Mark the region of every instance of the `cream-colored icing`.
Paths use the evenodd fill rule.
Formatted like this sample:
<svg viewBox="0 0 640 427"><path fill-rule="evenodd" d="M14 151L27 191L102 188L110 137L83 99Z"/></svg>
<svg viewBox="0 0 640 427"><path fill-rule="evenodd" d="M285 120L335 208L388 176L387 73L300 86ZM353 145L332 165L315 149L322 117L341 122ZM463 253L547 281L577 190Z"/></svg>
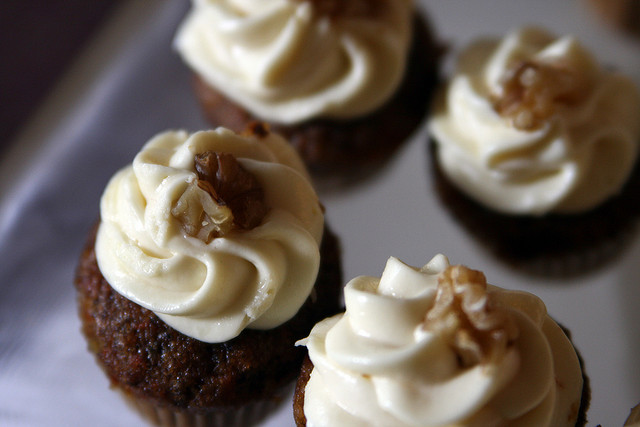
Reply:
<svg viewBox="0 0 640 427"><path fill-rule="evenodd" d="M381 9L371 16L355 16L348 14L331 18L318 12L313 1L291 0L193 0L192 9L178 31L174 43L177 50L190 67L216 89L263 120L287 124L291 124L317 117L350 118L368 113L380 106L393 94L403 76L410 37L413 2L409 0L382 0L374 2Z"/></svg>
<svg viewBox="0 0 640 427"><path fill-rule="evenodd" d="M245 327L263 329L278 326L293 316L311 292L319 267L319 248L324 226L322 210L300 158L283 138L274 134L263 137L243 136L222 128L190 134L182 131L161 133L150 140L135 157L133 164L118 172L108 183L101 200L101 220L95 247L100 271L115 290L131 300L153 311L165 322L182 333L206 342L223 342L239 334ZM201 212L217 208L210 194L198 187L193 157L208 150L232 154L244 168L254 175L263 189L269 211L261 224L249 230L234 229L208 242L188 234L175 209L179 201Z"/></svg>
<svg viewBox="0 0 640 427"><path fill-rule="evenodd" d="M544 214L548 212L572 213L591 209L619 191L629 175L636 161L640 139L640 93L631 80L601 67L587 50L573 37L557 38L541 29L526 28L510 34L502 40L483 40L475 43L462 52L455 75L435 103L430 128L438 147L437 153L440 166L449 179L471 197L493 209L510 214ZM531 123L532 110L526 108L515 119L498 111L495 105L509 94L504 83L517 66L526 62L551 71L549 79L568 79L560 87L575 85L573 91L548 103L544 108L551 114Z"/></svg>
<svg viewBox="0 0 640 427"><path fill-rule="evenodd" d="M462 279L453 285L467 311L481 313L476 322L487 330L485 338L478 339L465 335L465 323L451 313L457 310L438 301L445 300L442 282L448 271L468 271L459 267L450 267L446 257L438 255L421 269L415 269L394 258L389 259L381 278L362 276L354 279L345 286L346 313L326 319L315 326L307 338L298 343L306 345L314 367L305 390L304 410L308 426L423 426L571 426L575 424L583 386L580 364L573 346L560 327L547 315L544 303L533 294L506 290L490 285L470 286ZM468 350L481 358L465 358L462 354ZM485 343L482 352L473 343Z"/></svg>

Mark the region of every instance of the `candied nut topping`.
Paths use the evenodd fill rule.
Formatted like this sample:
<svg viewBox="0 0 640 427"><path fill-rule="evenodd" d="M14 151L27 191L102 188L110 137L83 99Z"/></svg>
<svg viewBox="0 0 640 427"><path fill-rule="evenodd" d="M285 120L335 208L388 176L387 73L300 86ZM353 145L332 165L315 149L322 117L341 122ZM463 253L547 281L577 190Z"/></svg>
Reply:
<svg viewBox="0 0 640 427"><path fill-rule="evenodd" d="M514 126L521 130L534 130L542 126L544 122L557 113L559 107L572 105L578 103L583 97L586 91L586 81L578 72L562 66L553 64L547 64L531 61L522 61L514 66L505 75L503 86L503 95L494 97L494 107L497 112L504 117L511 118Z"/></svg>
<svg viewBox="0 0 640 427"><path fill-rule="evenodd" d="M177 201L176 205L172 208L171 213L181 224L187 234L196 237L208 244L214 238L225 234L232 229L233 221L233 215L231 209L227 206L217 204L207 193L196 186L190 185Z"/></svg>
<svg viewBox="0 0 640 427"><path fill-rule="evenodd" d="M435 304L427 313L424 323L426 329L442 335L457 354L461 367L468 367L501 359L509 346L518 334L516 324L506 311L494 306L490 295L487 291L487 282L483 273L463 266L450 266L439 275Z"/></svg>
<svg viewBox="0 0 640 427"><path fill-rule="evenodd" d="M233 222L239 229L248 230L257 226L262 222L268 211L264 198L264 192L255 176L242 167L232 154L208 151L195 156L195 166L199 181L198 185L209 193L217 204L229 207L233 215Z"/></svg>
<svg viewBox="0 0 640 427"><path fill-rule="evenodd" d="M305 1L311 3L315 11L320 15L328 16L329 18L334 19L345 17L359 17L372 18L384 14L383 2L379 0L293 0L298 2Z"/></svg>
<svg viewBox="0 0 640 427"><path fill-rule="evenodd" d="M255 176L242 167L232 154L208 151L196 155L194 159L198 178L197 185L188 187L171 211L173 216L181 222L187 234L197 237L207 243L217 237L223 236L233 229L248 230L257 226L262 222L268 211L264 198L264 192Z"/></svg>

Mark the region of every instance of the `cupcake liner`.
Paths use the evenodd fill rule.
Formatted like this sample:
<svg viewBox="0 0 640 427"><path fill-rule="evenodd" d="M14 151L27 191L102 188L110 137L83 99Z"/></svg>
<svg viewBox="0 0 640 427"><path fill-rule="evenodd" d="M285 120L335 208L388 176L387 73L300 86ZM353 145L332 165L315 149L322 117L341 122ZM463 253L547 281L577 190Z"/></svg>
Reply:
<svg viewBox="0 0 640 427"><path fill-rule="evenodd" d="M572 215L549 214L543 217L510 215L497 212L483 206L466 195L451 183L439 167L436 154L437 142L430 140L428 146L435 192L441 203L463 228L475 239L482 244L499 259L515 269L534 275L548 277L576 277L594 271L614 261L632 241L637 228L640 209L637 195L640 190L640 167L637 165L620 193L589 212Z"/></svg>
<svg viewBox="0 0 640 427"><path fill-rule="evenodd" d="M119 389L121 394L129 406L136 411L146 420L159 427L244 427L257 424L276 409L281 403L281 399L251 402L238 408L230 409L211 410L200 412L183 409L161 406L145 399L135 397Z"/></svg>

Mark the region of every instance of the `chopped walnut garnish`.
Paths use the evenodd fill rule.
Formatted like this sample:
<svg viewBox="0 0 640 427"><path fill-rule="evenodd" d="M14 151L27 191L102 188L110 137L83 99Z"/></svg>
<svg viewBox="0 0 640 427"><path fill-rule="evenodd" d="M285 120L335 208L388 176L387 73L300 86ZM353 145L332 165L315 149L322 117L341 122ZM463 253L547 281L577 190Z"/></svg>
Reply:
<svg viewBox="0 0 640 427"><path fill-rule="evenodd" d="M461 366L465 368L501 359L510 345L519 333L516 324L506 311L494 306L490 295L487 291L487 283L483 273L463 266L450 266L439 275L436 299L434 305L425 317L424 328L444 337L457 355Z"/></svg>
<svg viewBox="0 0 640 427"><path fill-rule="evenodd" d="M195 165L199 180L198 185L207 190L218 204L229 207L233 213L234 225L243 230L249 230L259 225L269 211L264 199L264 192L255 176L242 167L232 154L209 151L195 156Z"/></svg>
<svg viewBox="0 0 640 427"><path fill-rule="evenodd" d="M224 235L233 229L248 230L257 226L262 222L268 211L264 198L264 192L255 176L242 167L232 154L208 151L195 156L195 166L198 178L197 187L192 186L186 190L172 211L173 216L181 221L186 232L190 235L195 236L208 243L215 238Z"/></svg>
<svg viewBox="0 0 640 427"><path fill-rule="evenodd" d="M318 15L327 16L332 19L347 17L362 17L371 18L382 15L384 11L383 3L379 0L295 0L300 2L305 1L311 3Z"/></svg>
<svg viewBox="0 0 640 427"><path fill-rule="evenodd" d="M538 128L558 111L558 108L564 105L569 106L577 103L584 97L586 90L586 81L578 72L562 66L530 61L524 61L517 64L505 75L502 95L494 97L494 107L498 113L504 117L511 118L513 125L519 130L534 130Z"/></svg>
<svg viewBox="0 0 640 427"><path fill-rule="evenodd" d="M210 195L196 186L190 184L178 200L175 206L171 211L172 215L181 223L186 233L208 243L216 237L222 236L230 231L233 225L233 215L231 209L227 206L217 204Z"/></svg>

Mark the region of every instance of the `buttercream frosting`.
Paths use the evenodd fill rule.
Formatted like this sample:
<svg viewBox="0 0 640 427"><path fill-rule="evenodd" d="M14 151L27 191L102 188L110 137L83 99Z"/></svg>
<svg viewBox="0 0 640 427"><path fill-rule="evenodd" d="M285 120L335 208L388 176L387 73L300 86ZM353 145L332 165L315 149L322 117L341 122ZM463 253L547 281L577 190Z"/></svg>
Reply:
<svg viewBox="0 0 640 427"><path fill-rule="evenodd" d="M280 325L293 316L310 294L319 268L319 245L323 235L324 219L321 206L300 158L284 139L272 133L260 136L240 135L223 128L190 134L184 131L170 131L159 134L150 140L135 157L132 164L115 174L106 187L101 200L101 219L95 246L98 264L103 275L115 290L132 301L154 312L166 323L184 334L206 342L223 342L239 334L244 328L267 329ZM264 192L266 215L257 226L247 229L220 225L218 234L203 233L211 223L223 224L230 214L222 202L217 202L201 187L195 168L195 155L210 152L231 154L243 168L254 176ZM187 220L195 216L203 224Z"/></svg>
<svg viewBox="0 0 640 427"><path fill-rule="evenodd" d="M579 360L572 344L558 324L549 317L543 302L531 293L506 290L487 284L483 274L462 266L450 266L447 257L438 255L420 269L411 267L394 258L390 258L380 278L361 276L350 281L344 289L346 312L317 323L307 338L298 343L306 345L314 367L305 389L304 411L308 426L526 426L574 426L580 405L583 382Z"/></svg>
<svg viewBox="0 0 640 427"><path fill-rule="evenodd" d="M476 42L461 53L455 74L436 101L430 124L430 130L438 146L437 155L440 166L446 176L464 192L484 205L503 213L541 215L549 212L570 213L589 210L620 191L636 162L640 137L640 95L636 86L630 79L600 66L592 55L572 36L558 38L539 28L525 28L509 34L503 40L489 39Z"/></svg>
<svg viewBox="0 0 640 427"><path fill-rule="evenodd" d="M363 115L376 109L389 99L401 81L404 72L412 25L413 2L409 0L381 0L362 2L334 3L339 6L335 13L325 13L320 6L321 2L304 0L193 0L191 10L178 30L174 43L175 47L187 64L209 84L261 119L277 123L292 124L317 117L348 118Z"/></svg>

